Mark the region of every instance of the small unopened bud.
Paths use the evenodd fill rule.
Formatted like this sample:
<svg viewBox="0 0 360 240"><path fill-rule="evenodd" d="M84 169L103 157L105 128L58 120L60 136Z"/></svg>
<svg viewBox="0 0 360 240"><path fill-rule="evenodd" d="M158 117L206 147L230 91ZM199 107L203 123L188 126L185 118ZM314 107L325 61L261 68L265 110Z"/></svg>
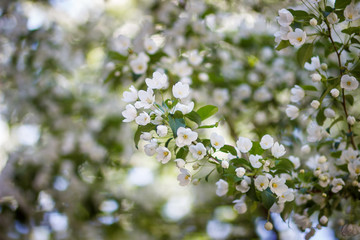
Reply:
<svg viewBox="0 0 360 240"><path fill-rule="evenodd" d="M345 220L341 218L340 218L337 223L339 224L337 225L343 226L345 224Z"/></svg>
<svg viewBox="0 0 360 240"><path fill-rule="evenodd" d="M300 172L302 175L303 173L304 175L305 171L304 169L300 169L299 173Z"/></svg>
<svg viewBox="0 0 360 240"><path fill-rule="evenodd" d="M324 215L319 219L321 220L319 220L322 225L323 225L327 224L328 220L328 218Z"/></svg>
<svg viewBox="0 0 360 240"><path fill-rule="evenodd" d="M225 169L229 168L229 162L225 160L223 160L221 164L223 168L227 168Z"/></svg>
<svg viewBox="0 0 360 240"><path fill-rule="evenodd" d="M317 178L321 173L321 170L317 169L319 170L315 170L314 173L314 174Z"/></svg>
<svg viewBox="0 0 360 240"><path fill-rule="evenodd" d="M310 105L311 105L311 107L315 108L313 109L318 109L320 105L320 102L317 100L313 100Z"/></svg>
<svg viewBox="0 0 360 240"><path fill-rule="evenodd" d="M327 196L327 194L326 193L322 193L322 197L326 198Z"/></svg>
<svg viewBox="0 0 360 240"><path fill-rule="evenodd" d="M193 170L196 170L201 166L197 163L196 163L192 165Z"/></svg>
<svg viewBox="0 0 360 240"><path fill-rule="evenodd" d="M266 222L265 227L266 230L271 231L273 228L273 224L270 222Z"/></svg>
<svg viewBox="0 0 360 240"><path fill-rule="evenodd" d="M193 185L198 185L200 183L200 179L195 179L192 181Z"/></svg>
<svg viewBox="0 0 360 240"><path fill-rule="evenodd" d="M313 73L311 76L313 82L320 82L321 80L321 75L317 73Z"/></svg>
<svg viewBox="0 0 360 240"><path fill-rule="evenodd" d="M305 144L307 145L303 145L301 148L301 152L305 154L306 154L310 153L311 149L309 145Z"/></svg>
<svg viewBox="0 0 360 240"><path fill-rule="evenodd" d="M312 18L310 21L310 25L312 26L316 26L318 22L317 21L315 18Z"/></svg>
<svg viewBox="0 0 360 240"><path fill-rule="evenodd" d="M356 180L355 179L352 183L353 186L356 187L359 185L359 182Z"/></svg>
<svg viewBox="0 0 360 240"><path fill-rule="evenodd" d="M355 117L354 116L350 116L350 114L347 118L347 122L351 125L354 125L356 121Z"/></svg>
<svg viewBox="0 0 360 240"><path fill-rule="evenodd" d="M324 71L326 71L328 69L328 65L326 63L322 63L321 65L321 69Z"/></svg>
<svg viewBox="0 0 360 240"><path fill-rule="evenodd" d="M324 156L320 156L318 160L319 164L320 162L321 164L326 162L327 160L328 159Z"/></svg>
<svg viewBox="0 0 360 240"><path fill-rule="evenodd" d="M340 93L338 89L335 88L330 91L330 92L333 98L334 97L335 98L339 96Z"/></svg>
<svg viewBox="0 0 360 240"><path fill-rule="evenodd" d="M322 227L320 224L317 224L316 228L320 230Z"/></svg>

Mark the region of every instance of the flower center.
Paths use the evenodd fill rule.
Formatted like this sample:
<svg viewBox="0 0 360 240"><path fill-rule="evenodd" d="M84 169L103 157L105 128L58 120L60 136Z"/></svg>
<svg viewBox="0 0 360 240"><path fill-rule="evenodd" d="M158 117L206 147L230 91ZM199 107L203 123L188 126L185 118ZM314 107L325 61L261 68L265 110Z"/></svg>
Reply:
<svg viewBox="0 0 360 240"><path fill-rule="evenodd" d="M260 183L260 186L263 187L264 187L264 183Z"/></svg>
<svg viewBox="0 0 360 240"><path fill-rule="evenodd" d="M191 177L188 175L187 175L185 176L185 180L187 180Z"/></svg>
<svg viewBox="0 0 360 240"><path fill-rule="evenodd" d="M183 137L185 139L189 138L188 137L188 135L184 134Z"/></svg>
<svg viewBox="0 0 360 240"><path fill-rule="evenodd" d="M215 142L214 145L217 146L220 144L217 142Z"/></svg>
<svg viewBox="0 0 360 240"><path fill-rule="evenodd" d="M351 81L347 81L346 85L347 83L347 86L351 86Z"/></svg>
<svg viewBox="0 0 360 240"><path fill-rule="evenodd" d="M356 174L360 174L360 168L356 168L355 172Z"/></svg>
<svg viewBox="0 0 360 240"><path fill-rule="evenodd" d="M299 42L303 41L302 40L302 37L298 37L297 40Z"/></svg>
<svg viewBox="0 0 360 240"><path fill-rule="evenodd" d="M198 150L200 151L197 151L197 154L200 155L202 154L202 151Z"/></svg>
<svg viewBox="0 0 360 240"><path fill-rule="evenodd" d="M163 152L163 154L165 157L169 155L169 152L165 151L167 152Z"/></svg>
<svg viewBox="0 0 360 240"><path fill-rule="evenodd" d="M275 183L273 183L272 186L273 188L277 188L279 186Z"/></svg>

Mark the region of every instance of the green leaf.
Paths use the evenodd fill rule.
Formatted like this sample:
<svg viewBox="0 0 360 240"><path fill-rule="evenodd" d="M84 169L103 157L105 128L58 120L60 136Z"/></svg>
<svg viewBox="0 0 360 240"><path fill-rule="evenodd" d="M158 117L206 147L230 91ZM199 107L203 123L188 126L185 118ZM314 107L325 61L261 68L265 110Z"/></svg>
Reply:
<svg viewBox="0 0 360 240"><path fill-rule="evenodd" d="M351 95L345 95L345 98L350 105L352 106L354 103L354 97Z"/></svg>
<svg viewBox="0 0 360 240"><path fill-rule="evenodd" d="M328 128L329 129L328 133L332 127L338 122L343 120L343 116L339 116L336 120L334 120Z"/></svg>
<svg viewBox="0 0 360 240"><path fill-rule="evenodd" d="M249 191L246 194L247 196L254 201L259 201L259 199L256 193L256 188L254 184L254 181L252 181L251 184Z"/></svg>
<svg viewBox="0 0 360 240"><path fill-rule="evenodd" d="M277 172L281 172L282 174L285 170L286 173L291 173L291 172L294 168L295 167L293 163L289 160L285 158L280 158L282 159L277 160L275 164L275 168Z"/></svg>
<svg viewBox="0 0 360 240"><path fill-rule="evenodd" d="M155 125L151 123L148 124L144 126L140 125L139 124L137 131L135 133L134 138L135 146L138 150L138 143L140 139L140 135L144 132L151 132L149 131L154 130L156 129L156 125Z"/></svg>
<svg viewBox="0 0 360 240"><path fill-rule="evenodd" d="M200 116L197 112L193 111L191 111L191 112L185 115L185 117L186 117L192 121L196 123L200 126L201 125L201 121L202 121Z"/></svg>
<svg viewBox="0 0 360 240"><path fill-rule="evenodd" d="M218 126L220 122L220 121L216 122L215 124L209 125L205 125L198 127L199 129L202 128L211 128L218 127Z"/></svg>
<svg viewBox="0 0 360 240"><path fill-rule="evenodd" d="M336 0L335 5L335 9L343 9L352 2L350 1L352 0Z"/></svg>
<svg viewBox="0 0 360 240"><path fill-rule="evenodd" d="M173 138L170 138L166 141L165 146L167 149L170 142Z"/></svg>
<svg viewBox="0 0 360 240"><path fill-rule="evenodd" d="M270 188L267 188L267 189L261 192L261 200L263 204L266 209L270 209L274 203L275 203L276 199L275 195L271 192Z"/></svg>
<svg viewBox="0 0 360 240"><path fill-rule="evenodd" d="M318 90L315 86L311 85L300 85L300 87L307 91L318 91Z"/></svg>
<svg viewBox="0 0 360 240"><path fill-rule="evenodd" d="M295 10L289 9L290 13L291 12L295 19L295 21L303 21L308 22L310 19L315 17L316 19L316 16L312 14L309 14L308 12L300 10Z"/></svg>
<svg viewBox="0 0 360 240"><path fill-rule="evenodd" d="M320 109L316 117L316 121L319 126L322 126L326 118L324 114L324 108L323 108L321 109Z"/></svg>
<svg viewBox="0 0 360 240"><path fill-rule="evenodd" d="M227 153L231 153L232 155L237 156L237 152L233 146L229 145L224 145L221 149L220 147L220 151Z"/></svg>
<svg viewBox="0 0 360 240"><path fill-rule="evenodd" d="M180 148L178 152L176 154L176 158L180 158L185 160L187 155L189 151L188 147L186 146L181 148Z"/></svg>
<svg viewBox="0 0 360 240"><path fill-rule="evenodd" d="M360 61L358 61L352 68L352 70L350 72L352 75L358 79L360 79Z"/></svg>
<svg viewBox="0 0 360 240"><path fill-rule="evenodd" d="M262 155L262 154L264 151L264 149L262 149L260 143L258 141L254 141L253 143L252 141L253 145L250 151L249 152L250 154L257 155Z"/></svg>
<svg viewBox="0 0 360 240"><path fill-rule="evenodd" d="M114 60L123 61L127 59L127 56L122 55L119 53L115 51L109 51L108 53L108 57Z"/></svg>
<svg viewBox="0 0 360 240"><path fill-rule="evenodd" d="M218 110L218 107L212 105L208 105L206 106L205 106L197 110L197 113L200 117L202 121L210 117L215 114Z"/></svg>
<svg viewBox="0 0 360 240"><path fill-rule="evenodd" d="M352 27L345 29L340 32L350 35L354 33L358 33L359 35L360 31L360 27Z"/></svg>
<svg viewBox="0 0 360 240"><path fill-rule="evenodd" d="M281 217L284 222L288 219L291 213L294 208L294 201L290 202L286 202L284 205L284 208L280 215Z"/></svg>
<svg viewBox="0 0 360 240"><path fill-rule="evenodd" d="M299 50L298 48L297 55L297 60L300 67L304 67L304 65L313 55L313 44L308 43L301 46Z"/></svg>
<svg viewBox="0 0 360 240"><path fill-rule="evenodd" d="M246 160L243 158L235 158L237 159L232 159L231 162L235 167L244 167L251 168L250 162Z"/></svg>
<svg viewBox="0 0 360 240"><path fill-rule="evenodd" d="M289 41L290 40L282 40L276 48L277 51L279 51L285 48L286 48L291 45Z"/></svg>
<svg viewBox="0 0 360 240"><path fill-rule="evenodd" d="M210 175L214 172L215 168L213 169L206 175L205 180L207 183L208 181L208 179Z"/></svg>
<svg viewBox="0 0 360 240"><path fill-rule="evenodd" d="M174 115L170 114L168 115L169 123L169 124L172 130L174 138L178 137L177 136L177 131L179 127L186 127L185 122L183 118L175 118Z"/></svg>
<svg viewBox="0 0 360 240"><path fill-rule="evenodd" d="M340 157L342 153L342 151L335 151L337 152L332 152L330 155L335 158L340 158Z"/></svg>

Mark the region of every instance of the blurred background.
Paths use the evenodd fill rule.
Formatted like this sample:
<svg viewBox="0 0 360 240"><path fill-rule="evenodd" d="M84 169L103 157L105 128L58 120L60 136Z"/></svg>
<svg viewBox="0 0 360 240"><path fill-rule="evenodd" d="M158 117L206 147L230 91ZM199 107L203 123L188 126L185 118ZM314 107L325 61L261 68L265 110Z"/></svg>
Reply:
<svg viewBox="0 0 360 240"><path fill-rule="evenodd" d="M208 1L164 0L51 0L47 1L1 0L0 6L0 239L26 239L37 240L60 239L197 239L271 239L286 238L301 239L303 235L292 226L274 215L276 231L266 232L263 228L265 221L266 211L253 205L248 205L249 212L240 216L233 210L232 199L216 197L214 183L217 175L212 175L208 183L181 187L176 180L177 172L175 164L161 165L154 159L135 149L132 139L135 131L135 126L123 124L121 112L126 105L121 100L123 93L136 79L117 70L125 66L120 57L112 54L115 37L121 34L137 41L140 36L156 32L172 35L176 41L178 32L166 32L184 12L192 10L189 6L193 3L200 12L199 18L206 22L208 31L224 39L223 48L232 51L231 44L240 49L239 60L224 51L218 53L222 58L222 66L217 77L210 76L210 80L215 79L212 86L223 89L227 83L218 78L238 79L239 71L248 71L256 69L257 62L262 62L261 67L281 66L282 73L274 73L273 77L282 88L293 85L294 79L290 66L265 60L275 54L273 33L277 30L274 17L282 6L291 4L291 1L259 0L254 1L226 0ZM229 104L220 112L236 122L244 121L248 124L234 126L246 131L262 124L270 105L264 104L254 124L248 123L255 113L241 114L240 109L234 109L221 91L215 92L217 97L211 99L215 105ZM193 79L199 101L207 101L210 93L203 88L204 82ZM220 129L230 143L236 134L233 125L220 124ZM189 44L199 44L195 25L185 35ZM317 239L330 239L335 234L327 228L316 234ZM282 116L273 114L269 121L277 122ZM281 103L281 96L271 104ZM164 35L159 34L158 38L160 45ZM254 80L258 76L245 76ZM277 132L275 125L270 131Z"/></svg>

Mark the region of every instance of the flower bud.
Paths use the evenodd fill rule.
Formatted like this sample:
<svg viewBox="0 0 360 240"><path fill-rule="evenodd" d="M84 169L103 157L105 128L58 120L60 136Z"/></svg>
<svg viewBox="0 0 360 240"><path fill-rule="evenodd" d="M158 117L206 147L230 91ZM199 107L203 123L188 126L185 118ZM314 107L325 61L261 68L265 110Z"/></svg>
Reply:
<svg viewBox="0 0 360 240"><path fill-rule="evenodd" d="M271 231L273 228L273 224L270 222L266 222L265 227L266 230Z"/></svg>
<svg viewBox="0 0 360 240"><path fill-rule="evenodd" d="M322 193L322 197L325 198L327 197L327 194L326 193Z"/></svg>
<svg viewBox="0 0 360 240"><path fill-rule="evenodd" d="M197 163L196 163L192 165L193 170L196 170L201 166Z"/></svg>
<svg viewBox="0 0 360 240"><path fill-rule="evenodd" d="M328 69L328 65L326 63L322 63L321 65L321 69L324 71L326 71Z"/></svg>
<svg viewBox="0 0 360 240"><path fill-rule="evenodd" d="M349 115L347 118L347 120L348 124L353 125L355 124L356 120L354 116Z"/></svg>
<svg viewBox="0 0 360 240"><path fill-rule="evenodd" d="M306 154L310 153L311 149L309 145L305 144L307 145L303 145L301 148L301 152L305 154Z"/></svg>
<svg viewBox="0 0 360 240"><path fill-rule="evenodd" d="M201 182L200 181L199 179L195 179L192 181L193 185L197 185Z"/></svg>
<svg viewBox="0 0 360 240"><path fill-rule="evenodd" d="M317 21L315 18L312 18L310 21L310 25L312 26L316 26L318 22Z"/></svg>
<svg viewBox="0 0 360 240"><path fill-rule="evenodd" d="M141 139L145 141L150 141L152 138L152 134L148 132L144 132L140 135L140 139Z"/></svg>
<svg viewBox="0 0 360 240"><path fill-rule="evenodd" d="M353 186L356 187L359 185L359 182L356 180L355 179L352 183Z"/></svg>
<svg viewBox="0 0 360 240"><path fill-rule="evenodd" d="M318 109L320 105L320 102L317 100L313 100L311 103L311 107L315 108L313 109Z"/></svg>
<svg viewBox="0 0 360 240"><path fill-rule="evenodd" d="M321 80L321 75L317 73L313 73L311 76L313 82L320 82Z"/></svg>
<svg viewBox="0 0 360 240"><path fill-rule="evenodd" d="M305 171L304 169L300 169L299 173L300 172L302 175L303 173L304 175Z"/></svg>
<svg viewBox="0 0 360 240"><path fill-rule="evenodd" d="M335 88L330 91L330 92L333 98L334 97L335 98L339 96L340 93L338 89Z"/></svg>
<svg viewBox="0 0 360 240"><path fill-rule="evenodd" d="M324 215L319 219L321 220L319 220L322 225L323 225L327 224L328 220L328 218Z"/></svg>
<svg viewBox="0 0 360 240"><path fill-rule="evenodd" d="M229 162L225 160L224 159L221 163L222 167L227 169L229 166Z"/></svg>

